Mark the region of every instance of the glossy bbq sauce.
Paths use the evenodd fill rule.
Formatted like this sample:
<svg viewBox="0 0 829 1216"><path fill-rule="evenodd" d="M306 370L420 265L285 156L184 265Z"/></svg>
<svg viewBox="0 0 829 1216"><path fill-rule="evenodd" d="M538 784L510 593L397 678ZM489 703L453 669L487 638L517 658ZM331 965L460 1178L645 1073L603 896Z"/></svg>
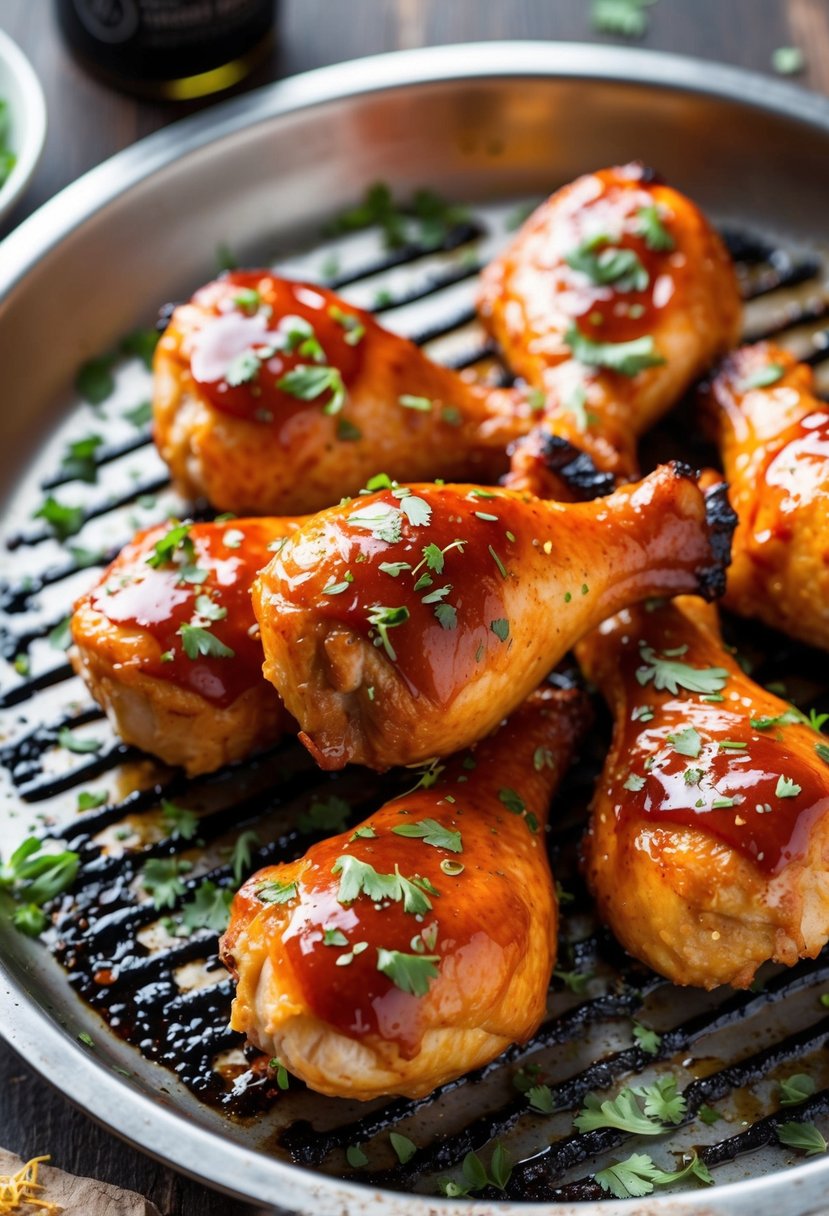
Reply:
<svg viewBox="0 0 829 1216"><path fill-rule="evenodd" d="M797 737L802 752L804 726L789 724L761 729L750 726L752 721L785 713L791 707L773 697L763 695L761 703L747 702L753 687L729 658L690 628L664 628L665 618L683 619L668 609L654 615L642 636L660 654L688 645L677 660L701 671L718 667L729 672L718 701L706 701L704 693L656 691L652 681L640 686L635 674L645 666L636 636L624 648L620 676L628 693L620 749L621 765L614 777L620 812L624 818L646 818L655 823L677 823L701 829L755 863L764 873L773 874L807 850L812 824L829 809L829 767L822 773L818 762L805 763L787 742ZM699 755L682 754L681 732L693 727L699 736ZM629 773L645 782L639 789L621 788ZM654 714L652 724L640 718L644 706Z"/></svg>
<svg viewBox="0 0 829 1216"><path fill-rule="evenodd" d="M573 322L584 336L595 342L623 343L654 332L660 313L672 304L692 269L674 240L671 209L659 207L655 196L636 181L605 183L600 173L585 180L571 200L569 215L558 213L554 229L546 219L535 233L528 234L524 248L532 266L521 289L530 287L531 311L540 332L548 331L550 309ZM634 253L639 263L635 273L602 284L590 274L567 262L582 252L606 259L617 249ZM642 231L641 213L656 206L668 248L652 248ZM585 249L585 244L596 240L593 250Z"/></svg>
<svg viewBox="0 0 829 1216"><path fill-rule="evenodd" d="M503 589L521 567L526 529L526 505L516 499L460 493L420 486L408 497L398 497L389 489L326 512L321 541L319 530L274 560L274 579L288 587L286 594L292 603L371 638L393 662L414 695L422 694L440 705L449 703L460 688L510 642L493 632L493 622L506 620ZM376 609L404 607L408 615L401 623L387 626L384 632L371 622ZM423 550L441 551L440 569L431 568Z"/></svg>
<svg viewBox="0 0 829 1216"><path fill-rule="evenodd" d="M222 524L194 524L187 533L193 544L192 557L185 560L181 552L157 568L145 560L155 552L153 546L170 531L167 525L145 531L126 547L90 595L92 607L112 623L150 635L135 651L134 660L145 674L167 681L195 693L221 708L229 707L244 691L261 684L262 650L249 593L255 574L273 555L267 546L288 532L274 521L232 521ZM188 656L178 629L192 623L205 626L213 637L234 652L232 657ZM212 609L227 614L216 620L200 618L196 605L197 598L207 595Z"/></svg>
<svg viewBox="0 0 829 1216"><path fill-rule="evenodd" d="M401 990L378 966L378 948L434 958L437 970L451 965L455 1000L474 999L488 982L493 1002L524 954L534 924L543 928L554 902L550 891L548 906L528 906L527 888L519 878L540 869L550 884L542 829L550 795L566 756L566 738L551 732L540 717L528 719L522 732L508 727L490 743L450 762L435 787L395 799L362 825L376 833L371 839L343 834L313 846L299 884L299 903L286 907L278 952L285 951L309 1008L321 1019L352 1039L372 1035L396 1043L405 1059L416 1055L424 1032L422 997ZM413 915L399 900L375 900L363 893L346 906L338 901L341 875L331 873L342 855L357 857L385 876L399 871L406 879L425 879L431 910ZM418 823L428 818L461 835L461 853L397 834L391 829ZM498 795L500 783L514 781L526 813L510 813ZM552 745L550 766L534 770L532 752L545 743ZM347 940L347 944L325 945L324 929L337 929ZM463 866L461 874L447 874L440 865ZM248 915L259 909L252 901Z"/></svg>
<svg viewBox="0 0 829 1216"><path fill-rule="evenodd" d="M217 410L241 419L278 427L303 409L339 411L343 404L335 399L338 390L346 394L362 370L366 338L379 328L370 315L347 305L326 288L280 279L265 271L233 271L197 291L189 305L178 308L162 343L178 352L204 395ZM295 380L286 384L283 378L292 376Z"/></svg>

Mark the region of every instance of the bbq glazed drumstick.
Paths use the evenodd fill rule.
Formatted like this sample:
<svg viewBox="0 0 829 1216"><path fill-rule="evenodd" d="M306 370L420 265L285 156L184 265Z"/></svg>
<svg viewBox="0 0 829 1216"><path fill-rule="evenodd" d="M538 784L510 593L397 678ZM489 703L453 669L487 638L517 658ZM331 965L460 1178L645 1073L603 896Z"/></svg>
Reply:
<svg viewBox="0 0 829 1216"><path fill-rule="evenodd" d="M366 1100L395 1093L415 1098L495 1057L512 1042L528 1039L542 1019L557 945L557 904L543 837L550 797L566 769L586 721L586 700L581 693L539 690L498 731L472 751L449 760L435 784L389 802L358 828L315 845L298 861L267 868L252 877L235 897L229 927L222 941L222 959L238 981L231 1025L314 1089L330 1095Z"/></svg>
<svg viewBox="0 0 829 1216"><path fill-rule="evenodd" d="M768 960L791 965L800 957L815 957L829 938L829 748L792 707L749 680L721 642L715 609L690 596L650 612L641 606L623 611L576 646L576 653L586 675L600 687L616 718L612 746L597 788L585 851L586 872L601 914L626 949L677 984L748 987L758 967Z"/></svg>
<svg viewBox="0 0 829 1216"><path fill-rule="evenodd" d="M579 637L623 606L651 596L721 590L733 518L722 487L707 504L689 469L668 464L637 484L590 503L564 504L470 486L395 486L318 514L295 533L254 582L253 598L266 656L264 670L301 726L301 738L323 769L338 769L351 760L379 769L453 753L487 733L527 695Z"/></svg>
<svg viewBox="0 0 829 1216"><path fill-rule="evenodd" d="M272 687L261 678L262 651L249 593L254 574L273 556L273 546L288 536L298 521L288 519L236 520L221 524L164 524L138 533L90 590L78 600L71 621L71 662L124 740L194 774L210 771L275 741L293 725Z"/></svg>
<svg viewBox="0 0 829 1216"><path fill-rule="evenodd" d="M812 370L769 342L740 349L729 357L703 396L703 407L718 439L732 504L740 519L735 535L733 563L728 576L726 605L737 613L758 619L808 643L829 649L829 408L814 395Z"/></svg>
<svg viewBox="0 0 829 1216"><path fill-rule="evenodd" d="M496 478L507 469L506 445L531 427L534 415L522 391L479 387L429 360L414 344L380 327L370 314L352 307L324 288L285 280L263 270L230 273L200 289L189 303L176 308L155 353L154 438L179 490L187 497L205 496L217 509L273 515L317 511L356 491L379 469L405 478Z"/></svg>
<svg viewBox="0 0 829 1216"><path fill-rule="evenodd" d="M636 164L585 175L554 194L530 217L507 250L483 272L478 300L481 319L502 348L511 368L547 396L544 428L588 452L600 469L628 479L637 475L636 440L672 406L696 377L738 341L741 327L741 303L732 263L721 241L695 204ZM535 449L517 443L511 483L517 488L534 488Z"/></svg>

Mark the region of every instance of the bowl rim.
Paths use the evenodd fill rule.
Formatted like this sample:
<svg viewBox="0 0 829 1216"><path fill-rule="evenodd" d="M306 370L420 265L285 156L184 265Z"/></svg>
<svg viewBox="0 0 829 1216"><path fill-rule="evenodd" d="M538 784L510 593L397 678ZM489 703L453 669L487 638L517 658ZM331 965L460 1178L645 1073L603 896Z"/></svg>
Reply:
<svg viewBox="0 0 829 1216"><path fill-rule="evenodd" d="M0 306L40 259L80 226L138 184L177 160L246 127L332 102L400 88L458 81L540 78L595 80L701 94L744 105L829 133L829 99L758 73L663 52L567 42L493 41L387 53L314 70L266 86L168 126L109 158L55 195L6 238L0 278ZM36 1070L96 1122L154 1158L212 1188L255 1203L298 1205L301 1211L380 1216L539 1216L635 1216L633 1212L685 1216L702 1212L694 1191L649 1196L646 1200L601 1200L601 1205L468 1201L380 1190L356 1181L341 1179L265 1156L186 1119L154 1097L134 1088L82 1045L28 994L24 977L12 974L0 956L0 1033ZM772 1199L784 1205L793 1185L807 1189L807 1202L825 1194L829 1158L751 1179L729 1183L705 1193L704 1210L737 1216L766 1209Z"/></svg>
<svg viewBox="0 0 829 1216"><path fill-rule="evenodd" d="M19 87L26 113L26 139L24 144L16 149L17 161L11 173L0 189L0 217L6 214L20 198L32 179L44 149L47 130L47 110L45 98L41 84L30 61L14 40L0 29L0 58L9 68ZM15 121L12 113L12 127Z"/></svg>

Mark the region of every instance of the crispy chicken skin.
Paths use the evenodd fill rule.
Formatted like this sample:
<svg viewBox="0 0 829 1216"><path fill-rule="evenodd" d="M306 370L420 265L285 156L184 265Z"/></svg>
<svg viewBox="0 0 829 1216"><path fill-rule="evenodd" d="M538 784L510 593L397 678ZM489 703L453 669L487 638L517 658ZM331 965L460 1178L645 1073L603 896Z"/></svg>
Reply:
<svg viewBox="0 0 829 1216"><path fill-rule="evenodd" d="M97 584L77 601L71 621L71 662L123 740L195 775L243 758L257 748L272 743L293 725L272 687L261 678L262 650L249 596L254 573L272 557L271 545L286 537L297 523L289 519L240 520L220 524L160 525L138 533L102 575ZM189 625L197 627L186 639L194 657L184 648ZM221 653L199 653L197 647Z"/></svg>
<svg viewBox="0 0 829 1216"><path fill-rule="evenodd" d="M521 702L580 636L622 607L651 596L721 590L733 516L728 506L719 520L688 469L667 464L639 483L594 502L565 504L465 485L393 487L320 513L299 529L255 580L253 598L265 653L265 672L302 728L300 737L324 769L339 769L352 760L379 769L451 754L484 735Z"/></svg>
<svg viewBox="0 0 829 1216"><path fill-rule="evenodd" d="M586 702L581 693L540 690L491 736L472 751L449 760L435 784L388 802L358 828L315 845L298 861L263 869L237 893L220 953L238 983L230 1024L314 1089L328 1095L366 1100L396 1093L415 1098L495 1057L512 1042L528 1039L543 1018L557 943L557 904L542 835L549 803L586 722Z"/></svg>
<svg viewBox="0 0 829 1216"><path fill-rule="evenodd" d="M433 363L412 343L384 329L367 313L351 306L324 288L281 279L265 270L232 272L200 289L188 303L176 308L155 353L154 438L179 490L188 498L204 496L219 510L274 515L316 511L354 493L381 469L396 477L493 480L507 469L506 444L529 429L534 415L522 391L478 387L451 370Z"/></svg>
<svg viewBox="0 0 829 1216"><path fill-rule="evenodd" d="M703 410L719 442L731 502L740 519L734 538L733 563L728 576L726 605L739 614L756 618L808 643L829 649L829 408L815 396L811 369L795 361L790 354L768 342L740 349L728 358L703 395Z"/></svg>
<svg viewBox="0 0 829 1216"><path fill-rule="evenodd" d="M829 938L829 765L816 750L822 740L792 707L749 680L720 640L716 610L689 596L652 611L639 607L623 611L581 642L575 650L586 676L599 685L615 716L613 741L594 800L585 849L586 873L602 916L626 949L675 983L712 988L720 984L748 987L758 967L769 960L791 965L801 957L815 957Z"/></svg>
<svg viewBox="0 0 829 1216"><path fill-rule="evenodd" d="M511 368L547 396L545 427L590 453L599 468L629 479L637 473L636 440L674 404L696 377L740 339L741 306L736 277L726 249L698 207L637 164L587 174L555 193L528 219L507 250L488 267L481 278L478 303L480 317L502 349ZM534 489L532 456L519 441L514 456L512 486Z"/></svg>

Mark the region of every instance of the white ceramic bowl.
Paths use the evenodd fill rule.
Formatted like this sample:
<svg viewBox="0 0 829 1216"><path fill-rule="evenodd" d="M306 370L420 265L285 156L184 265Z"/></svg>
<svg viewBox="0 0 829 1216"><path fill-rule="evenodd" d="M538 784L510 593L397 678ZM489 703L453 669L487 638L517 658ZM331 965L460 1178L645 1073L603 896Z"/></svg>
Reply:
<svg viewBox="0 0 829 1216"><path fill-rule="evenodd" d="M9 111L9 145L18 158L15 167L0 189L0 220L4 217L21 195L31 180L43 149L46 135L46 107L42 89L30 62L12 39L0 30L0 98L7 102Z"/></svg>

